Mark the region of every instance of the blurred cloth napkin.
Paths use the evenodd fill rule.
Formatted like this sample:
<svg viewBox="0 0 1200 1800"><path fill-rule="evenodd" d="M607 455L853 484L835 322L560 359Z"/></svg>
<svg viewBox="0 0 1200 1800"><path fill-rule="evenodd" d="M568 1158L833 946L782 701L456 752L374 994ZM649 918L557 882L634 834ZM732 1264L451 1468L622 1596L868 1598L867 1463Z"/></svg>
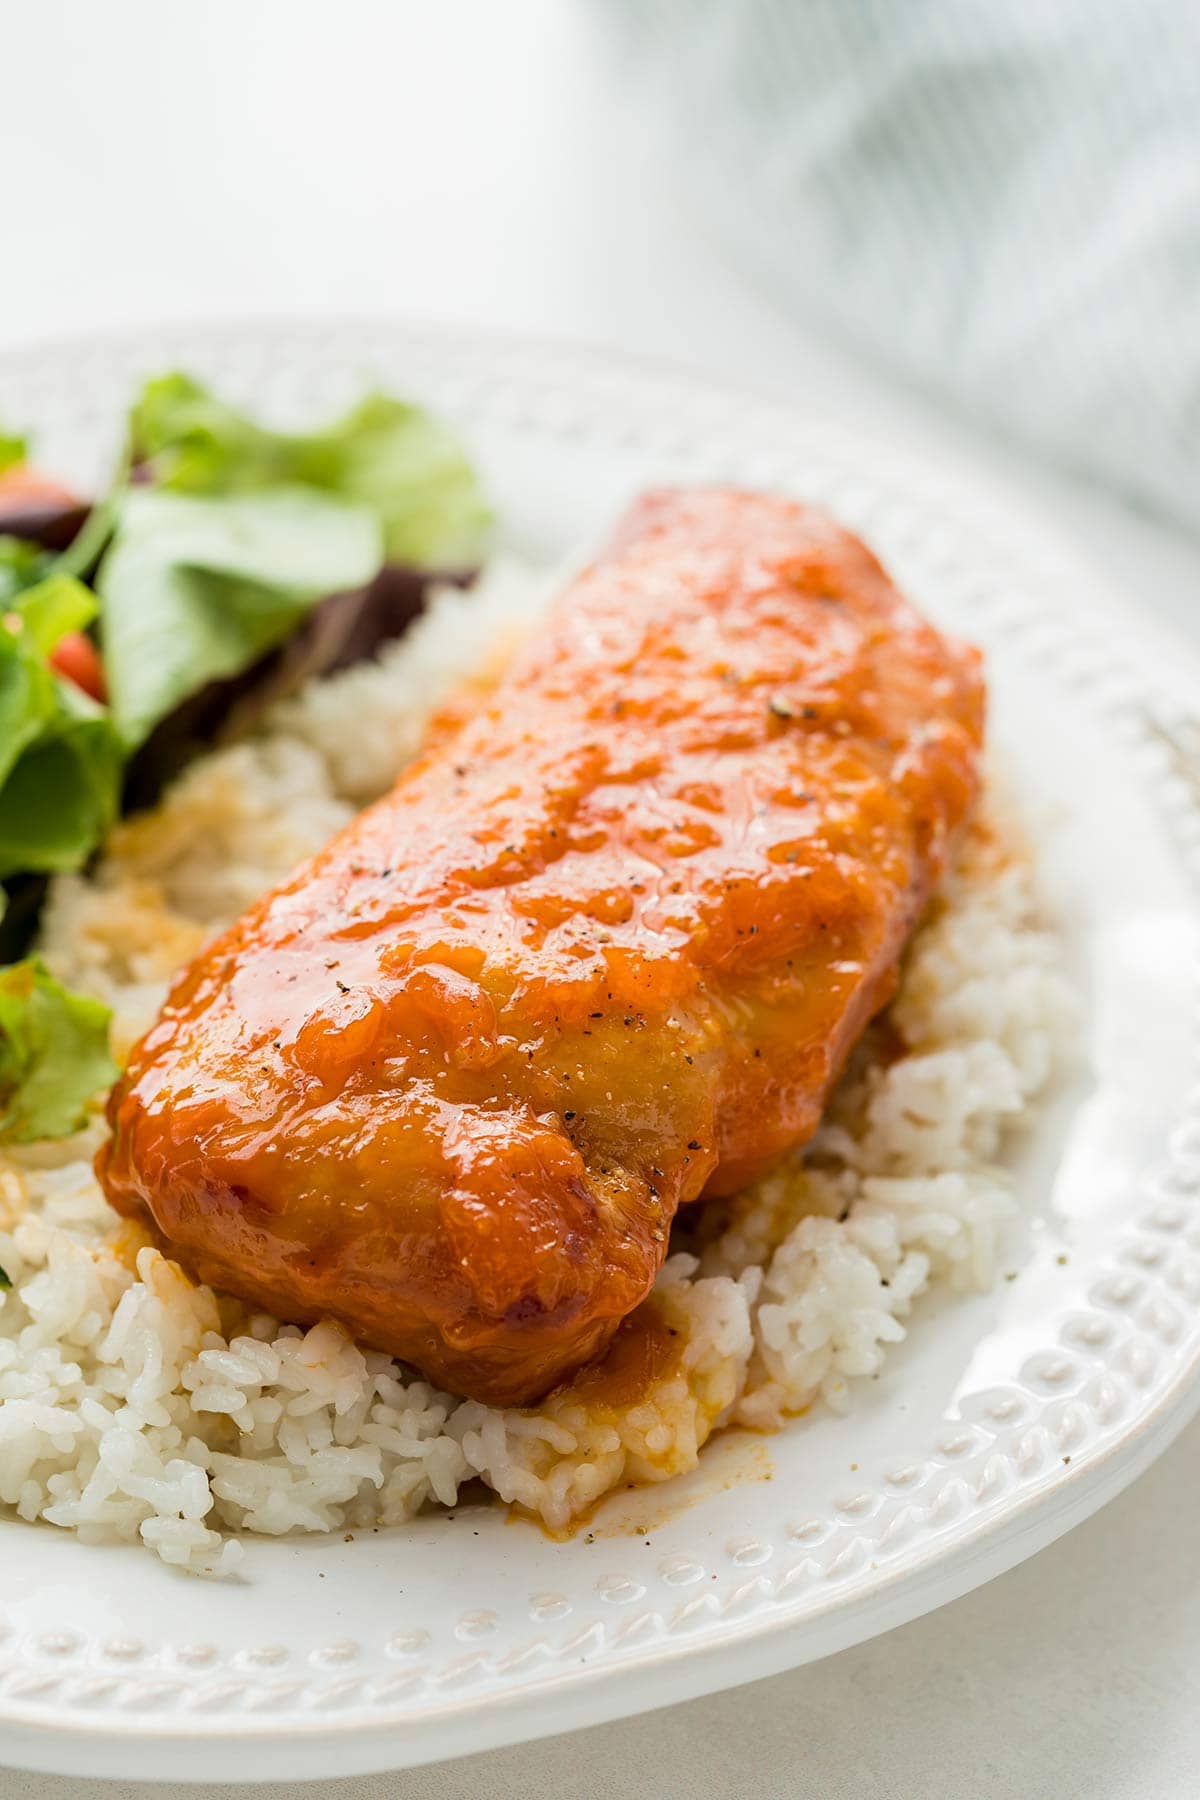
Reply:
<svg viewBox="0 0 1200 1800"><path fill-rule="evenodd" d="M856 339L1019 438L1200 531L1200 0L604 0L621 25L624 53L653 83L652 101L676 127L691 186L748 268L809 309L823 310Z"/></svg>

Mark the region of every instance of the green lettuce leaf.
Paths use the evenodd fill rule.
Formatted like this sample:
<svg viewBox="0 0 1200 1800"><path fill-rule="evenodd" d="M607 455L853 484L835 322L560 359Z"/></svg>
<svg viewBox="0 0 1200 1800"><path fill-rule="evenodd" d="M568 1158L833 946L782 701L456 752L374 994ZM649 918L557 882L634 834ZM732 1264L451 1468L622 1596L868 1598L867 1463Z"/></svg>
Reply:
<svg viewBox="0 0 1200 1800"><path fill-rule="evenodd" d="M8 535L0 535L0 608L6 608L17 594L38 581L50 566L52 558L35 544Z"/></svg>
<svg viewBox="0 0 1200 1800"><path fill-rule="evenodd" d="M0 970L0 1139L21 1143L66 1136L84 1125L88 1099L114 1079L118 1071L109 1051L109 1010L97 1001L70 991L55 980L36 957Z"/></svg>
<svg viewBox="0 0 1200 1800"><path fill-rule="evenodd" d="M80 581L70 576L53 573L33 585L14 598L13 609L22 620L38 652L46 658L62 637L70 632L82 630L96 618L98 611L96 596Z"/></svg>
<svg viewBox="0 0 1200 1800"><path fill-rule="evenodd" d="M109 719L98 709L93 717L60 716L52 729L22 755L0 792L0 878L33 872L54 873L78 870L115 821L117 815L124 751Z"/></svg>
<svg viewBox="0 0 1200 1800"><path fill-rule="evenodd" d="M27 440L21 436L0 432L0 472L10 467L24 463L27 455Z"/></svg>
<svg viewBox="0 0 1200 1800"><path fill-rule="evenodd" d="M212 681L238 673L285 639L316 602L332 592L359 586L374 577L382 558L379 523L370 510L297 487L203 499L135 486L120 505L115 535L95 577L101 608L101 642L113 721L127 750L133 750L180 701Z"/></svg>
<svg viewBox="0 0 1200 1800"><path fill-rule="evenodd" d="M186 494L228 494L260 491L284 484L316 489L371 508L380 520L386 561L454 571L478 564L492 518L471 465L453 432L421 409L381 393L372 393L326 430L305 434L288 434L265 429L231 408L185 374L174 373L147 383L130 417L133 454L155 485Z"/></svg>
<svg viewBox="0 0 1200 1800"><path fill-rule="evenodd" d="M69 578L55 577L22 592L0 622L0 879L23 873L54 872L78 868L117 816L123 749L106 710L50 670L46 655L64 631L78 629L93 617L97 606L90 592Z"/></svg>

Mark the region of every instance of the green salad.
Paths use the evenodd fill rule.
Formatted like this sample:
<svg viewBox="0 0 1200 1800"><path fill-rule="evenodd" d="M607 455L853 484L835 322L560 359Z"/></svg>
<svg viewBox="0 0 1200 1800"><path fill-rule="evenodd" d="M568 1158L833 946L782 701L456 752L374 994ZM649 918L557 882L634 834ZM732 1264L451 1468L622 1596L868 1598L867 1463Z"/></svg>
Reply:
<svg viewBox="0 0 1200 1800"><path fill-rule="evenodd" d="M415 618L432 578L467 579L481 559L491 519L477 476L452 431L419 407L375 391L325 429L299 435L272 430L239 412L183 373L147 381L130 410L118 469L107 494L89 506L32 466L27 440L0 432L0 1142L64 1136L83 1124L91 1097L114 1078L105 1008L62 987L29 949L46 883L53 875L83 868L121 812L153 795L199 746L251 724L258 709L300 681L366 656Z"/></svg>

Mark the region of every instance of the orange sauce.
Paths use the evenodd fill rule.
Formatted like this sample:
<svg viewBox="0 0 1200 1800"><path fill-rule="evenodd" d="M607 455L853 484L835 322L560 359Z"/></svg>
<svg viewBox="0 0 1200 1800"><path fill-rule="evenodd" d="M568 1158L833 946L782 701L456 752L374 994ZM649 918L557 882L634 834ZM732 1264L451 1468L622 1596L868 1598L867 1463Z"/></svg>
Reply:
<svg viewBox="0 0 1200 1800"><path fill-rule="evenodd" d="M169 1247L159 1233L134 1217L120 1220L104 1237L103 1248L132 1273L136 1273L137 1256L143 1248L152 1247L160 1249L164 1255L170 1255Z"/></svg>
<svg viewBox="0 0 1200 1800"><path fill-rule="evenodd" d="M748 1484L774 1480L774 1466L761 1432L728 1427L715 1434L703 1448L698 1466L661 1484L628 1485L600 1496L595 1503L560 1528L551 1528L541 1516L516 1503L509 1505L506 1523L531 1525L552 1542L568 1542L581 1535L590 1538L642 1537L666 1525L687 1510L717 1494Z"/></svg>
<svg viewBox="0 0 1200 1800"><path fill-rule="evenodd" d="M683 1339L669 1324L652 1298L622 1322L603 1358L583 1367L558 1388L555 1394L585 1402L589 1408L604 1407L625 1411L641 1403L655 1384L672 1373L682 1353Z"/></svg>

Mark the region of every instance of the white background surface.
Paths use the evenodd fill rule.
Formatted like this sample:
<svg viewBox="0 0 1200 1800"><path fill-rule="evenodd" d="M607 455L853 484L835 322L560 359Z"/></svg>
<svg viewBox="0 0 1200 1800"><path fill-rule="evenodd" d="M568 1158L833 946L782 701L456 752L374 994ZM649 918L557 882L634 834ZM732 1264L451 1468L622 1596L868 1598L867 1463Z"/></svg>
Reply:
<svg viewBox="0 0 1200 1800"><path fill-rule="evenodd" d="M811 409L860 416L869 429L989 470L1055 517L1149 616L1200 637L1200 544L1132 515L1113 497L1080 489L941 413L749 288L706 235L699 195L681 195L668 178L634 70L614 68L585 0L350 0L336 7L285 0L207 0L203 9L143 0L46 0L5 14L0 151L6 171L0 349L57 334L171 319L388 311L545 333L678 358ZM1099 1518L1016 1572L938 1614L816 1667L667 1713L427 1770L306 1789L343 1800L447 1800L459 1796L742 1796L950 1800L1005 1795L1097 1800L1193 1794L1200 1779L1200 1427L1194 1427L1153 1472ZM0 1772L4 1800L102 1800L131 1788ZM198 1787L136 1791L198 1796Z"/></svg>

